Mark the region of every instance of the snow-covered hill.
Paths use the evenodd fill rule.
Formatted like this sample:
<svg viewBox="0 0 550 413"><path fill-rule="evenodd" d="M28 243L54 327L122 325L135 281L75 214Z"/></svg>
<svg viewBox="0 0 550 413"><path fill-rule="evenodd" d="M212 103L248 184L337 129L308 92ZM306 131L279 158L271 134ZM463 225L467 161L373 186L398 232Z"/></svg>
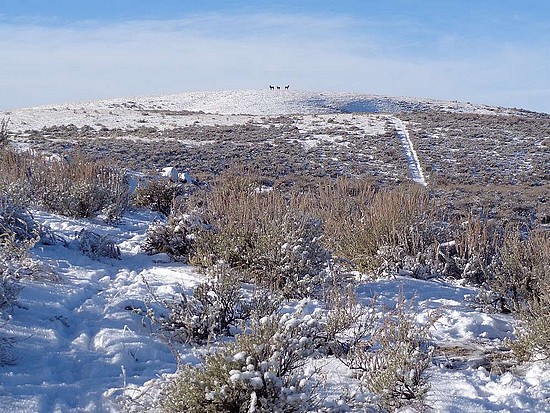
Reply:
<svg viewBox="0 0 550 413"><path fill-rule="evenodd" d="M317 93L286 90L247 90L235 91L197 92L158 96L145 96L86 102L51 105L0 112L0 118L10 118L10 129L17 131L72 124L78 127L87 125L96 128L104 126L108 128L129 128L139 126L146 112L148 126L157 126L163 128L188 125L198 121L202 124L233 124L245 122L250 118L245 116L228 118L223 115L270 115L336 113L362 113L397 112L415 110L440 110L461 113L490 114L526 114L524 111L459 102L399 97L390 97L353 93ZM169 122L164 118L167 114L172 115ZM179 113L194 116L177 116ZM202 113L190 114L185 111Z"/></svg>
<svg viewBox="0 0 550 413"><path fill-rule="evenodd" d="M155 328L143 314L152 289L160 298L173 297L180 291L188 292L200 282L202 275L193 267L169 261L165 256L148 256L140 249L147 227L159 216L148 211L128 211L117 225L108 225L97 219L74 220L34 210L34 218L70 242L52 245L38 244L32 251L33 257L54 270L61 280L26 280L18 303L0 333L15 340L9 349L14 364L0 366L0 412L93 412L146 411L159 390L162 375L176 372L177 363L172 350L153 332ZM131 129L144 126L161 130L193 125L240 125L254 122L259 126L262 117L295 114L305 115L294 119L293 127L304 133L304 145L332 144L347 145L345 138L324 135L315 128L339 125L347 135L383 136L390 124L399 139L412 180L427 185L423 170L404 123L395 114L399 112L440 110L461 113L528 116L522 111L456 102L408 98L393 98L360 94L315 93L286 90L255 90L250 91L201 92L54 105L0 112L0 119L8 117L10 130L24 136L24 131L67 125L100 129ZM516 322L512 315L483 313L474 303L474 298L480 291L473 287L442 281L427 281L398 276L361 284L357 301L366 303L375 294L383 305L393 306L401 292L413 300L419 319L427 319L430 312L437 308L441 316L432 330L434 342L439 349L428 372L431 388L426 402L436 412L462 413L501 412L550 412L550 367L544 362L527 363L512 368L497 358L509 356L504 341L514 337ZM327 400L357 388L358 382L336 359L329 357L318 361L324 381L321 393ZM83 228L109 237L121 248L121 259L91 259L75 246L76 236ZM180 362L198 364L199 356L207 350L183 345ZM381 114L369 118L349 115L360 112ZM322 303L312 301L311 306L321 308ZM296 307L299 303L289 302L288 308Z"/></svg>

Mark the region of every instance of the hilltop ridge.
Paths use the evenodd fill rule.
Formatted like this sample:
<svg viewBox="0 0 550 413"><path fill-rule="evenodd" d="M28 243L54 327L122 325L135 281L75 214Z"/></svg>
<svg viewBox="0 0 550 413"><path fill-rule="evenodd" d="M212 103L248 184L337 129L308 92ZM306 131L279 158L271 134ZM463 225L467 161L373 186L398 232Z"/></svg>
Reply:
<svg viewBox="0 0 550 413"><path fill-rule="evenodd" d="M271 115L345 113L395 113L417 111L438 111L486 115L510 115L526 117L547 117L549 115L520 109L507 108L453 101L406 97L393 97L360 93L314 92L288 90L268 90L239 90L192 92L164 95L131 97L40 106L0 112L0 118L10 118L10 129L15 131L34 130L46 127L72 124L78 127L87 125L92 127L105 126L120 126L113 123L113 118L138 121L145 111L151 121L155 115L182 115L201 114L266 116Z"/></svg>

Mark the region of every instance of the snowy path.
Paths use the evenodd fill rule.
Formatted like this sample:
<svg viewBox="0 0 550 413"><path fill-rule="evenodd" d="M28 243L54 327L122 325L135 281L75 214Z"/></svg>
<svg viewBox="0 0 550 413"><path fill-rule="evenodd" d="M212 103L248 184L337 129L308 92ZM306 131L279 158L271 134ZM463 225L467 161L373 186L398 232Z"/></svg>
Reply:
<svg viewBox="0 0 550 413"><path fill-rule="evenodd" d="M413 145L408 132L403 122L398 118L392 116L390 119L394 125L396 134L400 140L407 158L407 162L412 175L412 179L416 182L424 186L428 186L424 176L419 159Z"/></svg>
<svg viewBox="0 0 550 413"><path fill-rule="evenodd" d="M173 294L180 285L187 293L200 279L191 267L175 263L158 264L153 262L151 257L140 252L139 247L151 218L142 213L126 217L121 226L113 227L85 220L79 221L42 214L37 218L68 238L84 227L102 234L106 231L121 246L122 260L93 260L83 254L73 245L40 245L35 251L42 261L50 262L63 279L59 283L30 281L25 284L19 301L20 307L14 309L12 321L4 327L2 333L17 340L12 351L16 365L0 368L0 412L108 412L121 410L114 401L124 384L122 369L126 372L126 384L139 386L163 373L172 373L175 369L175 360L168 347L152 334L148 320L132 312L131 308L143 308L149 293L143 281L144 276L152 288L163 296Z"/></svg>

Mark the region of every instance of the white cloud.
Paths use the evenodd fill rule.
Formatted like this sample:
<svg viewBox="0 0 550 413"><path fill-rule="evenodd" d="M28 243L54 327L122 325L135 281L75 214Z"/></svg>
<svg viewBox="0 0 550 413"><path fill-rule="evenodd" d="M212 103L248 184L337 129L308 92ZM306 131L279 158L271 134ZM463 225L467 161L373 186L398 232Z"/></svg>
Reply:
<svg viewBox="0 0 550 413"><path fill-rule="evenodd" d="M0 109L56 102L196 90L264 88L269 84L292 84L296 89L353 91L395 95L404 95L465 100L550 111L548 87L542 88L546 79L540 67L548 62L546 57L529 50L507 47L500 50L477 44L478 49L473 53L454 55L453 50L439 51L437 58L429 55L411 55L407 49L415 39L389 40L377 31L380 25L362 22L345 15L337 18L318 16L257 14L251 15L230 15L207 14L181 20L131 22L105 26L90 22L66 27L26 26L0 26L0 49L4 58L0 70ZM451 44L461 40L453 38Z"/></svg>

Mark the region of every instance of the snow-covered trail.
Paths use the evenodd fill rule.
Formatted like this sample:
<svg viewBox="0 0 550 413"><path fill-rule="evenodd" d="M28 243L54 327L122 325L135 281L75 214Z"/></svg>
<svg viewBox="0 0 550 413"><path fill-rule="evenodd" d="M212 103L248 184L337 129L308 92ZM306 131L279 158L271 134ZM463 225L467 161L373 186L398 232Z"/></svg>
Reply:
<svg viewBox="0 0 550 413"><path fill-rule="evenodd" d="M16 365L0 369L0 412L108 412L121 410L114 400L124 384L140 386L160 374L174 372L176 362L168 347L152 334L148 320L132 312L132 308L144 310L144 302L149 296L143 277L157 293L170 295L180 288L189 293L200 279L191 267L176 263L157 263L138 249L151 218L142 213L126 216L121 226L111 227L85 220L78 221L37 213L38 220L47 223L58 233L70 238L83 227L103 234L106 230L122 249L122 260L94 260L84 255L73 245L40 245L35 252L41 261L50 262L61 276L62 282L26 282L20 297L20 306L13 311L13 318L3 329L3 334L17 340L12 350Z"/></svg>
<svg viewBox="0 0 550 413"><path fill-rule="evenodd" d="M392 115L390 119L394 126L396 134L400 140L402 145L413 180L418 183L424 186L428 186L418 157L408 132L402 120Z"/></svg>

